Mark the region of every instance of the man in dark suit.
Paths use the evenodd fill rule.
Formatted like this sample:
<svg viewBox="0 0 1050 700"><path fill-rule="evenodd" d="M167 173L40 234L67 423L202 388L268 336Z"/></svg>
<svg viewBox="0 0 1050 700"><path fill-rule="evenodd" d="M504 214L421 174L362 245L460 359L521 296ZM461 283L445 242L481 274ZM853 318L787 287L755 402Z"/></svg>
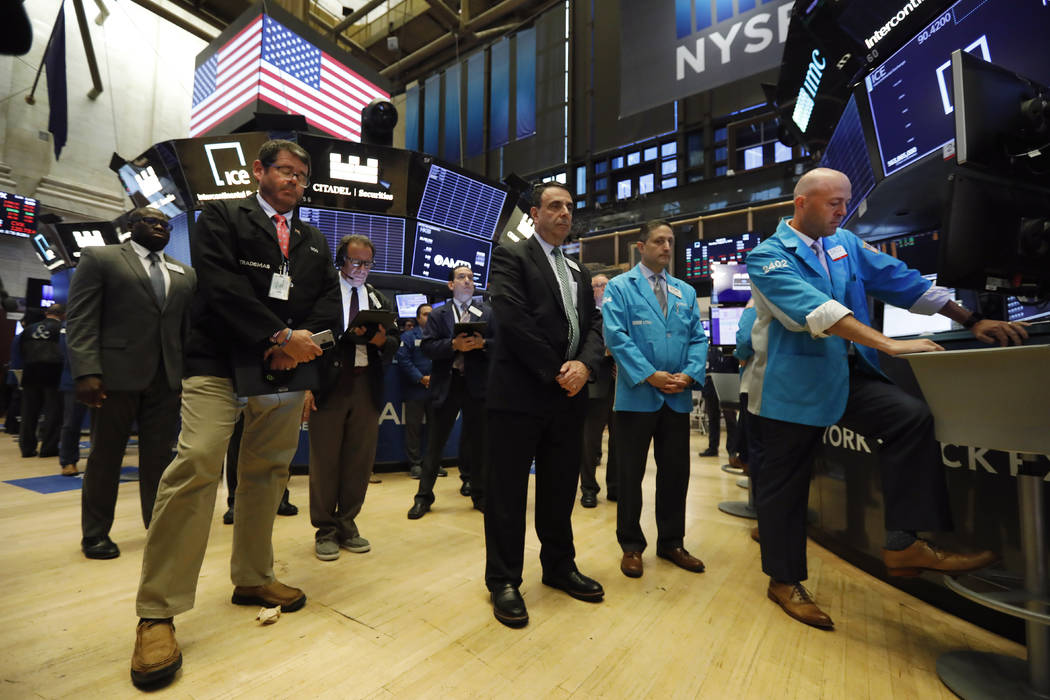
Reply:
<svg viewBox="0 0 1050 700"><path fill-rule="evenodd" d="M322 562L338 559L340 547L356 553L370 552L370 542L361 536L355 520L362 508L373 467L378 436L378 419L384 396L383 378L384 366L390 364L399 345L399 330L379 324L354 324L359 312L370 310L394 311L391 301L366 281L375 255L374 243L365 236L352 234L343 237L335 255L342 298L342 323L337 327L342 333L337 347L326 356L322 387L314 396L307 392L303 415L310 422L310 513L315 532L315 554Z"/></svg>
<svg viewBox="0 0 1050 700"><path fill-rule="evenodd" d="M404 433L405 451L410 463L410 476L414 479L421 478L423 457L422 438L424 416L428 417L428 423L433 421L429 418L430 404L430 394L429 390L432 367L432 360L422 351L422 336L432 310L432 305L424 303L417 307L415 324L403 332L397 354L397 363L402 379L402 395L405 407Z"/></svg>
<svg viewBox="0 0 1050 700"><path fill-rule="evenodd" d="M183 370L183 348L189 326L189 308L196 286L196 274L190 267L161 253L171 237L168 217L154 208L139 208L130 215L131 238L120 245L84 248L69 290L68 344L71 369L78 401L95 408L91 446L82 492L82 550L88 559L109 559L119 556L119 548L108 536L114 517L121 465L133 423L137 422L139 439L139 490L143 522L148 529L162 472L170 461L178 415L179 392Z"/></svg>
<svg viewBox="0 0 1050 700"><path fill-rule="evenodd" d="M471 497L475 508L483 511L486 486L487 426L485 408L489 368L488 360L493 348L493 328L491 307L471 301L476 286L470 265L461 264L450 271L448 285L453 295L450 301L433 312L424 332L422 343L423 350L433 360L431 389L432 417L427 454L414 504L407 514L409 519L420 519L430 508L434 501L433 487L437 477L442 451L458 414L463 413L459 445L459 469L462 482L460 494ZM455 325L465 323L484 323L483 332L455 333Z"/></svg>
<svg viewBox="0 0 1050 700"><path fill-rule="evenodd" d="M60 342L65 314L65 307L59 303L46 308L43 319L27 325L18 339L23 372L21 378L22 398L19 443L22 457L32 457L37 455L39 417L42 411L44 416L39 455L44 458L57 456L63 409L59 387L63 362Z"/></svg>
<svg viewBox="0 0 1050 700"><path fill-rule="evenodd" d="M295 208L310 180L309 154L294 142L274 140L265 142L251 168L260 190L244 199L207 202L191 236L191 252L199 290L194 299L182 387L182 425L176 457L163 473L144 549L142 571L136 605L139 621L131 667L132 682L149 687L171 680L183 661L174 633L173 616L191 609L205 552L226 448L239 414L245 417L235 504L231 566L234 605L279 607L285 612L297 611L306 603L305 593L276 580L273 569L272 528L298 441L304 397L302 390L239 397L233 383L235 357L261 372L264 361L272 370L290 370L322 355L311 335L339 325L339 282L324 235L295 216Z"/></svg>
<svg viewBox="0 0 1050 700"><path fill-rule="evenodd" d="M549 182L534 188L531 212L537 234L522 242L496 248L491 265L491 285L497 341L491 360L488 400L490 476L485 506L485 527L487 554L486 579L496 618L510 627L524 627L529 618L519 590L523 571L526 506L530 467L535 457L536 488L535 519L544 583L583 601L600 602L605 594L600 584L576 570L571 520L579 474L583 422L587 411L587 380L596 371L604 351L600 315L595 309L589 273L575 261L566 258L560 247L570 232L574 202L571 194L561 183Z"/></svg>
<svg viewBox="0 0 1050 700"><path fill-rule="evenodd" d="M580 469L581 506L588 508L597 507L597 495L600 490L596 477L596 468L600 464L602 455L602 437L607 425L609 434L606 467L607 498L611 501L617 501L619 492L617 460L618 454L613 406L615 394L616 364L612 356L607 351L600 362L598 370L588 387L589 397L587 413L584 427ZM600 309L608 279L605 275L599 274L592 277L592 288L596 306Z"/></svg>

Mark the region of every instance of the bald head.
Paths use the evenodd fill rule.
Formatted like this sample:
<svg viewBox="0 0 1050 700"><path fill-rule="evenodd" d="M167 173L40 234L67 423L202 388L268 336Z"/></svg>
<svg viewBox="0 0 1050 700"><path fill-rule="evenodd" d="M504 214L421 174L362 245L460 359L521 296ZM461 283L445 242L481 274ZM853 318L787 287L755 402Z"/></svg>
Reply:
<svg viewBox="0 0 1050 700"><path fill-rule="evenodd" d="M796 229L814 239L834 234L846 215L846 207L852 197L850 181L844 173L828 168L818 168L805 173L799 180L794 190L794 214L790 223Z"/></svg>

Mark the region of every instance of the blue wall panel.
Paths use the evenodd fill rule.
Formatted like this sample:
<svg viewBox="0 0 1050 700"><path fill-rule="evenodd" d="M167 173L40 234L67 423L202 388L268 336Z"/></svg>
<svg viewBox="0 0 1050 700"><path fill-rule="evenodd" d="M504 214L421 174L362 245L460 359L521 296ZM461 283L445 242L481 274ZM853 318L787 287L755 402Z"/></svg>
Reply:
<svg viewBox="0 0 1050 700"><path fill-rule="evenodd" d="M424 115L423 151L436 156L439 155L440 139L440 114L441 80L440 73L427 78L424 87L424 100L425 104Z"/></svg>
<svg viewBox="0 0 1050 700"><path fill-rule="evenodd" d="M485 95L485 55L482 50L467 59L467 108L466 157L474 157L482 154L485 150L484 137Z"/></svg>
<svg viewBox="0 0 1050 700"><path fill-rule="evenodd" d="M444 92L444 151L442 157L453 162L460 162L460 109L461 95L460 88L461 64L457 63L447 69L445 73Z"/></svg>
<svg viewBox="0 0 1050 700"><path fill-rule="evenodd" d="M506 38L494 44L490 48L491 64L489 129L489 150L508 144L510 136L510 41Z"/></svg>
<svg viewBox="0 0 1050 700"><path fill-rule="evenodd" d="M536 31L534 27L520 32L516 36L516 138L520 139L536 133Z"/></svg>

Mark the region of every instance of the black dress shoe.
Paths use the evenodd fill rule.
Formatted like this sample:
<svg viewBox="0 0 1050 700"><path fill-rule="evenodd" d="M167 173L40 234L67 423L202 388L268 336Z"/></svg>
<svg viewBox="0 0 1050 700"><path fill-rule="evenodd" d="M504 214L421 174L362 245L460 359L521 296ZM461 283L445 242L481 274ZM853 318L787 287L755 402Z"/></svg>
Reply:
<svg viewBox="0 0 1050 700"><path fill-rule="evenodd" d="M528 615L525 604L517 588L508 582L497 586L491 593L494 617L508 627L521 628L528 624Z"/></svg>
<svg viewBox="0 0 1050 700"><path fill-rule="evenodd" d="M606 497L608 501L613 502L617 502L618 500L618 496L617 494L613 492L609 492Z"/></svg>
<svg viewBox="0 0 1050 700"><path fill-rule="evenodd" d="M82 539L82 550L85 556L90 559L111 559L119 557L120 553L118 546L107 536L100 537L86 537Z"/></svg>
<svg viewBox="0 0 1050 700"><path fill-rule="evenodd" d="M423 501L417 500L408 512L407 517L413 520L422 518L430 509L430 505Z"/></svg>
<svg viewBox="0 0 1050 700"><path fill-rule="evenodd" d="M437 476L440 477L447 477L448 473L446 469L439 467L437 472Z"/></svg>
<svg viewBox="0 0 1050 700"><path fill-rule="evenodd" d="M298 507L292 504L287 500L282 500L277 509L277 514L283 516L293 516L297 515L299 511Z"/></svg>
<svg viewBox="0 0 1050 700"><path fill-rule="evenodd" d="M233 506L229 506L227 511L223 514L223 523L227 525L232 525L234 521L234 510Z"/></svg>
<svg viewBox="0 0 1050 700"><path fill-rule="evenodd" d="M473 509L478 511L484 513L485 509L484 503L482 499L473 500Z"/></svg>
<svg viewBox="0 0 1050 700"><path fill-rule="evenodd" d="M578 571L574 570L561 575L544 575L542 580L543 584L562 590L574 598L587 602L601 602L604 596L604 590L598 582L585 576Z"/></svg>
<svg viewBox="0 0 1050 700"><path fill-rule="evenodd" d="M699 453L699 456L704 457L718 457L718 450L709 448Z"/></svg>
<svg viewBox="0 0 1050 700"><path fill-rule="evenodd" d="M596 494L587 492L582 494L580 501L582 507L587 508L595 508L597 505L597 498Z"/></svg>
<svg viewBox="0 0 1050 700"><path fill-rule="evenodd" d="M467 497L471 495L471 481L463 481L459 491L460 495Z"/></svg>

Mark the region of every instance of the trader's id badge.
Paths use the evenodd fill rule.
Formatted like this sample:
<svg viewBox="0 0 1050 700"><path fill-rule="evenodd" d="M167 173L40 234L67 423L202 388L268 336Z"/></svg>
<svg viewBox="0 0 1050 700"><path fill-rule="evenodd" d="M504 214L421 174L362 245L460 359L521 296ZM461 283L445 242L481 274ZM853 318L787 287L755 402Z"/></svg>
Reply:
<svg viewBox="0 0 1050 700"><path fill-rule="evenodd" d="M269 297L280 300L288 300L290 291L291 281L290 275L279 273L274 273L271 282L269 293Z"/></svg>

